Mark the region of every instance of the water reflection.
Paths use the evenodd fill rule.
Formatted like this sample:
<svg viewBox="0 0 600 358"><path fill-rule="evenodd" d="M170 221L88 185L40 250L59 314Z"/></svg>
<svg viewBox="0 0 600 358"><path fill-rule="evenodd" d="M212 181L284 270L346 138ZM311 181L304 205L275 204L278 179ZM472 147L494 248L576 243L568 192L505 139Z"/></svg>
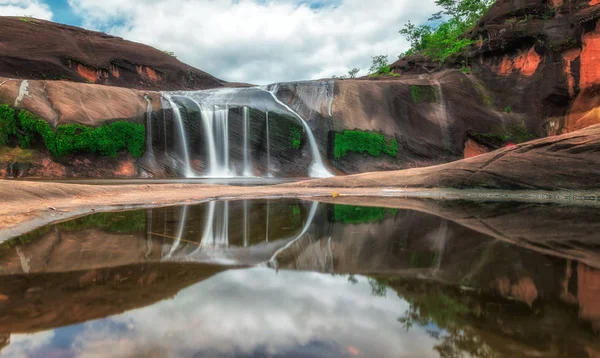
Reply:
<svg viewBox="0 0 600 358"><path fill-rule="evenodd" d="M489 357L512 356L551 357L592 357L600 352L600 300L600 270L580 261L564 257L576 246L586 263L596 255L597 209L530 206L478 205L479 221L473 221L464 213L476 204L463 203L460 208L438 207L442 215L402 208L378 208L295 201L217 202L200 205L118 213L98 214L51 226L0 245L0 345L3 356L105 356L108 344L112 355L240 357L357 356ZM547 223L553 230L550 241L542 241L544 226L534 224L529 231L501 220L515 215L564 219L566 211L578 215L578 222ZM510 237L516 229L525 245L513 245L497 237ZM535 241L542 250L527 249Z"/></svg>

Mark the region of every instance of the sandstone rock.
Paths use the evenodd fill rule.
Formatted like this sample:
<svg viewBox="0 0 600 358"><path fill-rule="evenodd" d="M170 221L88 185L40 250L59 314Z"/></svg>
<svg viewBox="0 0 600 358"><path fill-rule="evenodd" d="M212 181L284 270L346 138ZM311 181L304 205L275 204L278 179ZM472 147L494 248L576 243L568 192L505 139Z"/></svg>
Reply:
<svg viewBox="0 0 600 358"><path fill-rule="evenodd" d="M31 19L24 21L17 17L4 17L0 17L0 31L3 35L0 41L0 76L14 78L84 82L142 89L169 90L198 89L219 87L223 85L223 81L179 61L174 57L152 47L105 34L43 20ZM42 47L40 41L44 42Z"/></svg>

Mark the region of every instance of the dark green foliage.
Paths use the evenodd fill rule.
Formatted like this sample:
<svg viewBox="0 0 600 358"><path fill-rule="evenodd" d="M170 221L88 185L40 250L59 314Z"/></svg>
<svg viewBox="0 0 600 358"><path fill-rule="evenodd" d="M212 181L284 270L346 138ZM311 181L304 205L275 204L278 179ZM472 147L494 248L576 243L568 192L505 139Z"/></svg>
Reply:
<svg viewBox="0 0 600 358"><path fill-rule="evenodd" d="M290 123L289 126L290 133L289 135L290 143L290 147L293 149L297 150L300 148L302 140L303 132L302 126L292 123Z"/></svg>
<svg viewBox="0 0 600 358"><path fill-rule="evenodd" d="M512 111L510 106L506 106L508 107L505 107L504 112L508 114L510 114Z"/></svg>
<svg viewBox="0 0 600 358"><path fill-rule="evenodd" d="M428 268L432 267L435 262L437 258L436 253L431 251L412 251L410 259L410 268Z"/></svg>
<svg viewBox="0 0 600 358"><path fill-rule="evenodd" d="M382 134L371 132L355 130L347 130L342 133L336 133L334 141L334 157L339 160L349 152L365 153L378 158L382 152L396 158L398 152L398 143L394 138L386 142L386 137Z"/></svg>
<svg viewBox="0 0 600 358"><path fill-rule="evenodd" d="M410 42L411 48L400 57L406 56L421 52L438 62L444 62L451 57L460 55L464 49L474 42L469 39L464 38L463 34L474 25L494 1L492 0L437 0L436 4L445 10L434 15L430 20L437 21L442 19L446 19L446 21L433 25L424 25L416 26L409 21L399 32Z"/></svg>
<svg viewBox="0 0 600 358"><path fill-rule="evenodd" d="M17 128L15 116L15 111L7 105L0 105L0 145L7 145L10 137L17 134Z"/></svg>
<svg viewBox="0 0 600 358"><path fill-rule="evenodd" d="M398 209L392 209L372 207L367 207L343 205L334 205L334 220L348 224L356 224L377 222L384 220L387 215L395 215Z"/></svg>
<svg viewBox="0 0 600 358"><path fill-rule="evenodd" d="M460 71L463 73L467 74L471 74L471 69L468 67L465 66L461 67Z"/></svg>
<svg viewBox="0 0 600 358"><path fill-rule="evenodd" d="M526 142L537 138L535 134L528 132L525 128L515 125L508 126L502 130L498 130L488 133L473 133L472 135L482 141L488 141L504 143L512 143L516 144Z"/></svg>
<svg viewBox="0 0 600 358"><path fill-rule="evenodd" d="M68 124L60 125L54 130L50 124L27 111L22 110L18 112L3 104L0 108L0 144L7 145L11 136L16 137L20 147L25 148L29 147L34 136L40 136L48 150L55 158L78 152L85 153L99 153L105 156L116 157L120 151L126 150L135 157L142 157L145 139L145 125L122 121L105 124L97 128L89 127L78 124Z"/></svg>

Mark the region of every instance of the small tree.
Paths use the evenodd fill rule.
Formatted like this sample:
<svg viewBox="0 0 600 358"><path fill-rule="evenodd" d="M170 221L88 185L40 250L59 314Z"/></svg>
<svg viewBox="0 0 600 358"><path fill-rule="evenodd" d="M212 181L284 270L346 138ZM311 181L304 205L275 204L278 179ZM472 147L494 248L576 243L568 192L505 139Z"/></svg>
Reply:
<svg viewBox="0 0 600 358"><path fill-rule="evenodd" d="M370 74L376 74L389 73L390 69L388 63L388 57L385 55L380 55L372 57L372 64L369 71Z"/></svg>
<svg viewBox="0 0 600 358"><path fill-rule="evenodd" d="M356 77L360 70L359 68L354 68L348 72L348 74L349 78L353 79L356 78Z"/></svg>

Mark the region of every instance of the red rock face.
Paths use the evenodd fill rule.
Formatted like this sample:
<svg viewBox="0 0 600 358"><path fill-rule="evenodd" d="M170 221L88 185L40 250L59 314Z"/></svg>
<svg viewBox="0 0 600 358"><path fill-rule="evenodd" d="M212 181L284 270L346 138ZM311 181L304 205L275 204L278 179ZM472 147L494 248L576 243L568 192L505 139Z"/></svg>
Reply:
<svg viewBox="0 0 600 358"><path fill-rule="evenodd" d="M512 58L506 55L499 64L495 66L492 66L492 70L497 74L503 76L508 76L515 72L517 72L526 77L530 77L534 75L541 63L543 59L536 51L533 46L527 53L520 52L516 57Z"/></svg>
<svg viewBox="0 0 600 358"><path fill-rule="evenodd" d="M600 21L599 21L595 30L595 31L590 32L583 35L583 48L580 57L581 64L580 75L580 88L584 89L595 84L600 84L600 66L598 65L600 62Z"/></svg>
<svg viewBox="0 0 600 358"><path fill-rule="evenodd" d="M575 93L575 79L573 75L572 62L579 57L581 53L581 49L572 49L567 51L563 53L563 57L565 64L565 72L567 77L569 90L569 94L574 97Z"/></svg>
<svg viewBox="0 0 600 358"><path fill-rule="evenodd" d="M465 143L464 156L465 159L473 157L490 152L489 148L481 144L480 144L469 138Z"/></svg>

